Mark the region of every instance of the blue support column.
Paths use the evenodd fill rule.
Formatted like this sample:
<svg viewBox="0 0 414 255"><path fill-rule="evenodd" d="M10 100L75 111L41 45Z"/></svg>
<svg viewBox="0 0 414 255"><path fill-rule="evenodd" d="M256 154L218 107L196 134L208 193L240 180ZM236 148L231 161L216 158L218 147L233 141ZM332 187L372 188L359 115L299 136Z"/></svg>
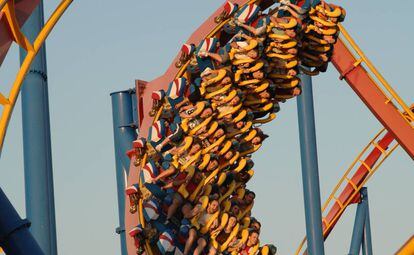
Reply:
<svg viewBox="0 0 414 255"><path fill-rule="evenodd" d="M126 255L127 253L126 247L125 224L125 193L126 179L129 173L130 160L126 154L127 150L131 149L132 143L137 137L135 127L133 113L133 102L132 97L134 97L134 90L129 90L125 91L115 92L111 94L112 102L113 119L114 139L115 152L116 170L117 188L118 196L119 226L116 231L120 235L121 243L121 254Z"/></svg>
<svg viewBox="0 0 414 255"><path fill-rule="evenodd" d="M18 255L25 255L29 254L34 255L42 255L44 254L38 244L29 231L30 223L28 220L22 220L6 196L1 188L0 189L0 245L7 254Z"/></svg>
<svg viewBox="0 0 414 255"><path fill-rule="evenodd" d="M300 77L302 81L302 93L297 100L300 141L302 172L304 199L306 224L307 244L307 250L309 255L324 255L324 242L322 228L321 206L319 180L317 154L316 137L314 111L313 101L312 82L311 77L306 75L301 75Z"/></svg>
<svg viewBox="0 0 414 255"><path fill-rule="evenodd" d="M364 236L362 244L362 247L363 255L371 255L373 254L372 241L371 233L370 220L369 205L368 192L366 187L362 188L361 193L363 195L363 199L366 204L366 212L364 228Z"/></svg>
<svg viewBox="0 0 414 255"><path fill-rule="evenodd" d="M358 255L360 251L364 238L364 230L366 226L365 226L368 210L368 201L366 200L367 196L367 192L366 188L362 188L360 194L361 192L361 201L358 205L356 214L355 219L352 237L349 253L349 255ZM366 244L369 246L371 242L370 237L370 230L368 231L369 239Z"/></svg>
<svg viewBox="0 0 414 255"><path fill-rule="evenodd" d="M26 216L33 223L30 230L33 235L46 255L57 255L55 212L51 146L47 75L45 46L43 46L32 64L28 74L23 84L21 92L22 104L22 114L25 178L26 210ZM31 42L34 40L44 24L43 1L40 1L39 5L32 14L23 27L23 31ZM21 49L20 52L21 62L25 58L26 52Z"/></svg>

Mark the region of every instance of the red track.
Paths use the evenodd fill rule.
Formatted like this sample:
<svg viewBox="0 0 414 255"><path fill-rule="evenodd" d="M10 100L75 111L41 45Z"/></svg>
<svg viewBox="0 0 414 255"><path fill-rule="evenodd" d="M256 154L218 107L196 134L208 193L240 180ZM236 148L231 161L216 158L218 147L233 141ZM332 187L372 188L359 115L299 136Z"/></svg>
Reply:
<svg viewBox="0 0 414 255"><path fill-rule="evenodd" d="M9 30L7 25L7 21L4 15L0 13L0 65L1 65L13 41L12 36ZM23 0L16 3L15 2L16 17L20 26L22 26L27 19L39 3L39 0Z"/></svg>
<svg viewBox="0 0 414 255"><path fill-rule="evenodd" d="M369 75L363 66L359 65L355 68L353 64L358 61L341 40L338 40L335 46L332 62L341 75L346 80L349 85L361 99L374 115L389 132L391 132L398 142L414 160L414 130L397 109L391 102L387 103L388 99L381 90L377 87L375 82Z"/></svg>

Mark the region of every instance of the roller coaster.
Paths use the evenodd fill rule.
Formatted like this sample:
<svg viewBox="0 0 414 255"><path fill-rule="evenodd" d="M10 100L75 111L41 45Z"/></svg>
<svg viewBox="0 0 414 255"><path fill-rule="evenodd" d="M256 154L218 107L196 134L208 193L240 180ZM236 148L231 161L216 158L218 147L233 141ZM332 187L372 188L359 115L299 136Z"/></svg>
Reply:
<svg viewBox="0 0 414 255"><path fill-rule="evenodd" d="M232 0L223 4L190 36L164 74L150 82L138 81L136 87L139 138L131 142L130 149L125 152L131 160L125 193L125 221L127 254L177 254L224 253L253 255L259 253L264 255L277 253L275 245L259 243L260 224L251 214L255 193L246 188L246 184L255 174L252 156L268 138L259 127L275 119L282 103L300 95L307 85L304 77L322 75L330 62L355 93L384 127L366 146L345 172L322 207L321 227L323 239L328 237L349 205L357 203L362 204L365 196L364 186L399 145L414 159L414 107L406 104L364 54L341 23L346 19L345 10L338 6L319 1ZM3 106L0 124L0 145L2 149L8 125L24 79L37 53L56 23L72 2L63 0L50 17L34 42L30 42L22 32L21 27L40 1L23 1L1 0L0 5L0 64L4 59L13 41L28 53L7 96L0 93L0 102ZM413 242L411 238L396 254L414 254ZM295 254L309 254L306 236L299 244ZM5 244L1 243L7 254L14 254L11 246Z"/></svg>

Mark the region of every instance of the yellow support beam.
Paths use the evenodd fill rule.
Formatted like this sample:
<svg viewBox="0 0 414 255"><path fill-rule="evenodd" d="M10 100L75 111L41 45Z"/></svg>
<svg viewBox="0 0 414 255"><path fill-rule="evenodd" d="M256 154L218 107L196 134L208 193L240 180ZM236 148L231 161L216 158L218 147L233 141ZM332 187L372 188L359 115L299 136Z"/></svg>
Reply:
<svg viewBox="0 0 414 255"><path fill-rule="evenodd" d="M5 105L0 119L0 153L2 149L7 129L9 122L23 82L34 59L47 37L50 33L53 28L59 20L65 11L74 0L63 0L52 14L35 40L33 44L33 50L28 52L22 64L10 91L9 98L10 104Z"/></svg>
<svg viewBox="0 0 414 255"><path fill-rule="evenodd" d="M0 103L1 105L5 105L10 104L10 102L1 92L0 95Z"/></svg>
<svg viewBox="0 0 414 255"><path fill-rule="evenodd" d="M0 0L0 11L2 11L4 6L5 6L8 0Z"/></svg>
<svg viewBox="0 0 414 255"><path fill-rule="evenodd" d="M414 253L414 234L395 254L396 255L413 255Z"/></svg>

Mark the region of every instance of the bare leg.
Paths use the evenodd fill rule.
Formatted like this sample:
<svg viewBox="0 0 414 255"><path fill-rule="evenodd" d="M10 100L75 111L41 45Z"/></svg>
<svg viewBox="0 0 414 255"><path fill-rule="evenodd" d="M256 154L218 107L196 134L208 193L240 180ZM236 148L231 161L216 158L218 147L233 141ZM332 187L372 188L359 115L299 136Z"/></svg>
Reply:
<svg viewBox="0 0 414 255"><path fill-rule="evenodd" d="M207 243L205 239L203 238L199 238L197 242L197 246L195 250L194 251L193 255L197 255L201 254L205 247L206 247Z"/></svg>
<svg viewBox="0 0 414 255"><path fill-rule="evenodd" d="M167 213L167 220L171 219L172 217L176 212L178 208L182 203L182 202L181 198L175 197L180 195L176 194L174 194L174 197L172 203L169 207Z"/></svg>
<svg viewBox="0 0 414 255"><path fill-rule="evenodd" d="M197 235L196 230L192 229L190 229L188 238L186 242L184 250L183 255L188 255L193 244L195 240Z"/></svg>

